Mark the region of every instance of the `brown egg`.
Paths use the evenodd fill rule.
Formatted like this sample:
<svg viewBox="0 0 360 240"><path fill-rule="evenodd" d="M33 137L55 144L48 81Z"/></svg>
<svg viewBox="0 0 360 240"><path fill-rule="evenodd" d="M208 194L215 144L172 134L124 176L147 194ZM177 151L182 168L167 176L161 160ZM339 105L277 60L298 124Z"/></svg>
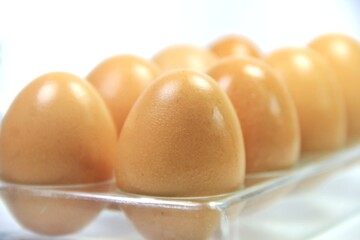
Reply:
<svg viewBox="0 0 360 240"><path fill-rule="evenodd" d="M147 60L131 55L118 55L105 60L93 69L87 77L88 81L96 88L109 108L117 128L117 132L119 133L124 123L128 113L139 95L151 81L157 77L159 73L158 67L153 63Z"/></svg>
<svg viewBox="0 0 360 240"><path fill-rule="evenodd" d="M217 40L213 43L211 44L210 49L214 54L221 58L229 56L251 56L257 58L261 58L262 56L261 52L260 51L256 45L248 39L242 36L236 35L231 35L223 37Z"/></svg>
<svg viewBox="0 0 360 240"><path fill-rule="evenodd" d="M135 105L128 116L119 139L116 166L116 176L118 187L127 192L157 196L171 196L175 197L198 196L217 194L238 190L242 183L244 172L242 135L236 115L227 96L223 93L214 80L204 74L189 70L176 70L162 76L145 91Z"/></svg>
<svg viewBox="0 0 360 240"><path fill-rule="evenodd" d="M217 61L216 56L209 50L189 45L175 45L164 49L158 53L154 56L153 60L160 68L162 72L165 72L171 70L182 68L187 68L199 71L204 72Z"/></svg>
<svg viewBox="0 0 360 240"><path fill-rule="evenodd" d="M254 58L246 57L232 57L220 61L209 70L208 74L216 80L221 88L225 91L231 100L240 121L244 138L246 157L246 173L278 170L292 167L298 160L300 145L300 138L299 125L295 106L289 94L273 70L264 63Z"/></svg>
<svg viewBox="0 0 360 240"><path fill-rule="evenodd" d="M28 86L23 89L13 102L3 119L0 137L0 176L3 181L29 185L65 185L103 182L113 178L113 168L116 145L116 130L110 115L103 101L89 83L73 75L66 73L57 72L44 75L31 82ZM14 197L5 198L10 209L16 218L24 227L41 234L67 234L79 230L91 221L100 211L102 207L85 207L90 211L85 214L82 205L82 201L69 201L65 199L38 199L34 197ZM35 212L43 208L41 217L34 217ZM67 222L75 222L77 223L69 227ZM69 209L74 209L73 213L69 214ZM68 209L63 211L58 209ZM77 209L74 205L78 205Z"/></svg>
<svg viewBox="0 0 360 240"><path fill-rule="evenodd" d="M351 37L339 34L326 34L315 39L308 45L310 47L318 52L327 59L331 66L335 71L338 77L337 79L341 86L345 99L347 115L347 133L349 141L359 139L360 135L360 61L360 43Z"/></svg>
<svg viewBox="0 0 360 240"><path fill-rule="evenodd" d="M215 235L215 230L219 227L220 221L220 213L215 210L196 210L172 209L160 207L158 208L154 207L134 206L122 207L127 216L132 222L136 229L148 240L165 240L169 239L176 240L205 240L212 239L211 237Z"/></svg>
<svg viewBox="0 0 360 240"><path fill-rule="evenodd" d="M113 176L113 163L115 154L116 136L115 128L110 115L99 95L88 83L73 75L59 72L46 74L31 82L15 99L4 117L0 139L0 173L1 179L10 182L28 184L68 184L89 183L110 180Z"/></svg>
<svg viewBox="0 0 360 240"><path fill-rule="evenodd" d="M81 230L89 224L99 214L101 210L107 206L105 202L65 197L64 195L60 196L52 196L48 194L39 195L18 191L13 191L8 193L1 195L8 209L22 227L31 231L42 235L55 236L70 234ZM76 186L58 188L31 186L26 186L26 188L41 190L46 193L50 190L71 191L84 192L88 193L93 192L107 192L110 187L110 183L102 183L100 184L91 184Z"/></svg>
<svg viewBox="0 0 360 240"><path fill-rule="evenodd" d="M118 143L118 152L115 170L117 184L120 189L127 192L152 196L175 197L187 197L213 195L227 193L240 189L243 184L245 168L243 139L239 123L231 103L224 92L219 88L214 80L202 73L190 70L176 70L163 75L150 85L139 98L130 112L122 130ZM218 226L219 215L208 209L201 213L189 211L177 217L174 209L163 210L159 209L150 210L145 213L139 208L124 209L142 234L150 239L207 239ZM197 228L199 221L207 223L206 228ZM142 223L144 218L148 219L148 225Z"/></svg>
<svg viewBox="0 0 360 240"><path fill-rule="evenodd" d="M321 151L336 149L344 145L346 138L346 126L345 105L342 93L341 93L339 84L336 79L335 73L325 59L313 50L306 48L284 48L273 52L267 57L267 61L277 72L288 89L295 103L300 123L301 139L301 146L302 152Z"/></svg>

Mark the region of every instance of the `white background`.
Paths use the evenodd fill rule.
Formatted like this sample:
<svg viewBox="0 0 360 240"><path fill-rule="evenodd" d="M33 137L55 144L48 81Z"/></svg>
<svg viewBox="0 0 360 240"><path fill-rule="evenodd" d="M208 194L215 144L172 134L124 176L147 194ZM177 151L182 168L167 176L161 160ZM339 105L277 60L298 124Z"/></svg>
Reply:
<svg viewBox="0 0 360 240"><path fill-rule="evenodd" d="M293 45L303 46L314 37L327 32L343 32L360 39L360 0L303 0L299 1L279 0L254 0L250 1L234 0L213 1L209 0L150 0L134 0L130 1L112 0L0 0L0 111L4 112L14 97L25 84L38 76L51 71L67 71L83 77L98 63L109 56L122 53L131 53L150 58L159 50L173 43L190 43L205 47L222 35L233 33L244 35L251 39L265 52L284 46Z"/></svg>

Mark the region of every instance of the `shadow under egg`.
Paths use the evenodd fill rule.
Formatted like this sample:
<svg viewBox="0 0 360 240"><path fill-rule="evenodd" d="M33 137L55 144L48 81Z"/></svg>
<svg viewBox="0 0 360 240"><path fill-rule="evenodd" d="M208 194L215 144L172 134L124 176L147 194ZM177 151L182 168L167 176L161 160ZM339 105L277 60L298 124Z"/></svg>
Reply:
<svg viewBox="0 0 360 240"><path fill-rule="evenodd" d="M330 167L327 169L323 169L315 174L306 178L299 182L296 186L291 192L291 194L302 194L313 190L320 187L336 174L349 168L350 168L358 162L359 162L360 158L356 161L352 161L346 164L342 163L339 167ZM327 155L330 157L332 154L336 154L336 151L321 151L317 152L303 154L301 161L299 162L300 168L314 165L323 164L328 160Z"/></svg>
<svg viewBox="0 0 360 240"><path fill-rule="evenodd" d="M319 187L323 184L327 182L328 178L329 179L339 172L339 169L332 169L332 170L321 172L323 173L319 173L315 176L310 177L307 179L300 182L296 185L294 189L292 189L291 194L303 194L307 192L309 192Z"/></svg>
<svg viewBox="0 0 360 240"><path fill-rule="evenodd" d="M250 198L245 202L243 210L241 211L241 215L247 216L253 214L266 208L270 206L278 201L288 194L297 184L288 184L290 185L276 187L276 189L260 194L254 198ZM283 176L288 172L284 171L278 171L280 172L258 173L250 174L246 176L245 183L245 187L248 188L268 181Z"/></svg>
<svg viewBox="0 0 360 240"><path fill-rule="evenodd" d="M108 192L111 185L108 181L103 183L89 184L69 186L30 186L24 185L10 184L14 191L9 191L1 195L3 201L14 218L21 226L30 231L41 235L54 236L68 235L79 231L85 227L95 219L102 209L106 207L107 203L103 202L73 197L69 193L73 192L82 193ZM54 194L58 192L60 194Z"/></svg>

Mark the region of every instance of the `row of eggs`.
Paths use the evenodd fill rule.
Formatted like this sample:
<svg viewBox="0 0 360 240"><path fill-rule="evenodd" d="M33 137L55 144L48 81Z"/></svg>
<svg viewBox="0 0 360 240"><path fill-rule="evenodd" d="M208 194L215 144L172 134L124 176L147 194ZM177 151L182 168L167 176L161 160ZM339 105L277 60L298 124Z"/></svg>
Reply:
<svg viewBox="0 0 360 240"><path fill-rule="evenodd" d="M118 188L126 192L154 196L180 197L214 195L236 191L243 186L245 173L260 172L290 168L296 164L300 153L335 150L356 139L360 134L360 44L350 37L338 34L328 34L313 40L307 47L285 48L276 51L264 57L254 44L243 37L233 36L222 38L206 49L188 45L177 45L162 50L151 61L132 55L118 55L103 61L90 72L85 81L69 73L50 73L42 76L32 82L17 96L3 119L0 135L0 178L7 182L37 185L56 185L90 183L105 181L113 178L114 170ZM167 239L158 236L164 234L144 227L141 232L151 239ZM192 236L207 236L208 230L197 235L191 232ZM132 216L132 220L139 221L139 217Z"/></svg>

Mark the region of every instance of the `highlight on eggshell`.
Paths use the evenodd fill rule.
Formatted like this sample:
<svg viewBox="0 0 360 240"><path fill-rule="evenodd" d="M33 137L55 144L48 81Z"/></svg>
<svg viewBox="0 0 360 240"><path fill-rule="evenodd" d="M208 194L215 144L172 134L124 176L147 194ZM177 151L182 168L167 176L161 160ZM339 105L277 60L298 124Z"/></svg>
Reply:
<svg viewBox="0 0 360 240"><path fill-rule="evenodd" d="M307 48L288 47L277 50L268 55L266 60L280 76L283 82L289 91L295 103L299 119L301 135L301 152L307 152L336 150L344 145L346 140L346 117L344 97L341 91L337 77L333 69L323 57L314 50Z"/></svg>
<svg viewBox="0 0 360 240"><path fill-rule="evenodd" d="M186 44L180 44L176 45L173 45L163 49L156 54L153 58L153 61L158 65L162 72L166 72L170 70L173 70L182 68L186 68L199 71L204 72L210 67L217 61L217 57L208 49Z"/></svg>
<svg viewBox="0 0 360 240"><path fill-rule="evenodd" d="M143 90L159 75L160 71L158 67L151 61L132 55L117 55L104 60L100 63L91 71L87 77L88 81L94 86L104 100L112 115L115 124L117 128L117 133L119 134L127 116L134 103Z"/></svg>
<svg viewBox="0 0 360 240"><path fill-rule="evenodd" d="M229 99L213 79L202 73L191 70L175 70L162 75L156 80L142 93L129 114L118 140L117 158L115 165L115 173L118 188L125 192L150 196L175 197L190 197L214 195L228 193L241 189L244 182L245 166L243 138L239 122ZM201 239L207 239L218 228L219 218L219 213L205 209L199 212L187 211L179 215L177 209L160 209L152 208L145 211L140 207L131 206L123 208L129 218L143 235L150 239L193 239L193 235ZM198 228L199 224L206 226Z"/></svg>
<svg viewBox="0 0 360 240"><path fill-rule="evenodd" d="M30 83L19 93L4 116L0 136L0 179L11 184L18 184L28 186L56 186L89 185L107 182L113 178L113 169L117 137L115 128L109 112L100 96L90 84L74 75L62 72L53 72L41 76ZM68 234L80 230L94 219L103 207L102 203L90 203L83 205L83 201L57 198L50 199L33 196L23 196L15 193L3 196L4 201L18 222L31 231L46 235ZM34 217L38 209L43 209L42 216ZM74 223L69 227L68 222Z"/></svg>
<svg viewBox="0 0 360 240"><path fill-rule="evenodd" d="M300 137L299 124L294 103L289 93L275 73L267 64L257 59L245 56L246 57L230 57L218 62L207 73L216 80L221 88L226 92L230 99L240 121L244 138L246 157L246 173L264 172L288 169L294 166L298 162L300 147Z"/></svg>
<svg viewBox="0 0 360 240"><path fill-rule="evenodd" d="M210 50L216 55L220 58L222 58L230 56L249 56L257 58L261 58L262 54L259 48L249 39L243 36L233 34L235 35L230 35L224 36L214 41L209 47Z"/></svg>
<svg viewBox="0 0 360 240"><path fill-rule="evenodd" d="M316 51L324 57L329 63L336 73L340 88L344 96L346 108L347 126L347 133L348 141L359 140L360 136L360 66L360 42L352 37L342 34L337 34L334 33L330 34L324 34L312 40L308 45L308 46Z"/></svg>

